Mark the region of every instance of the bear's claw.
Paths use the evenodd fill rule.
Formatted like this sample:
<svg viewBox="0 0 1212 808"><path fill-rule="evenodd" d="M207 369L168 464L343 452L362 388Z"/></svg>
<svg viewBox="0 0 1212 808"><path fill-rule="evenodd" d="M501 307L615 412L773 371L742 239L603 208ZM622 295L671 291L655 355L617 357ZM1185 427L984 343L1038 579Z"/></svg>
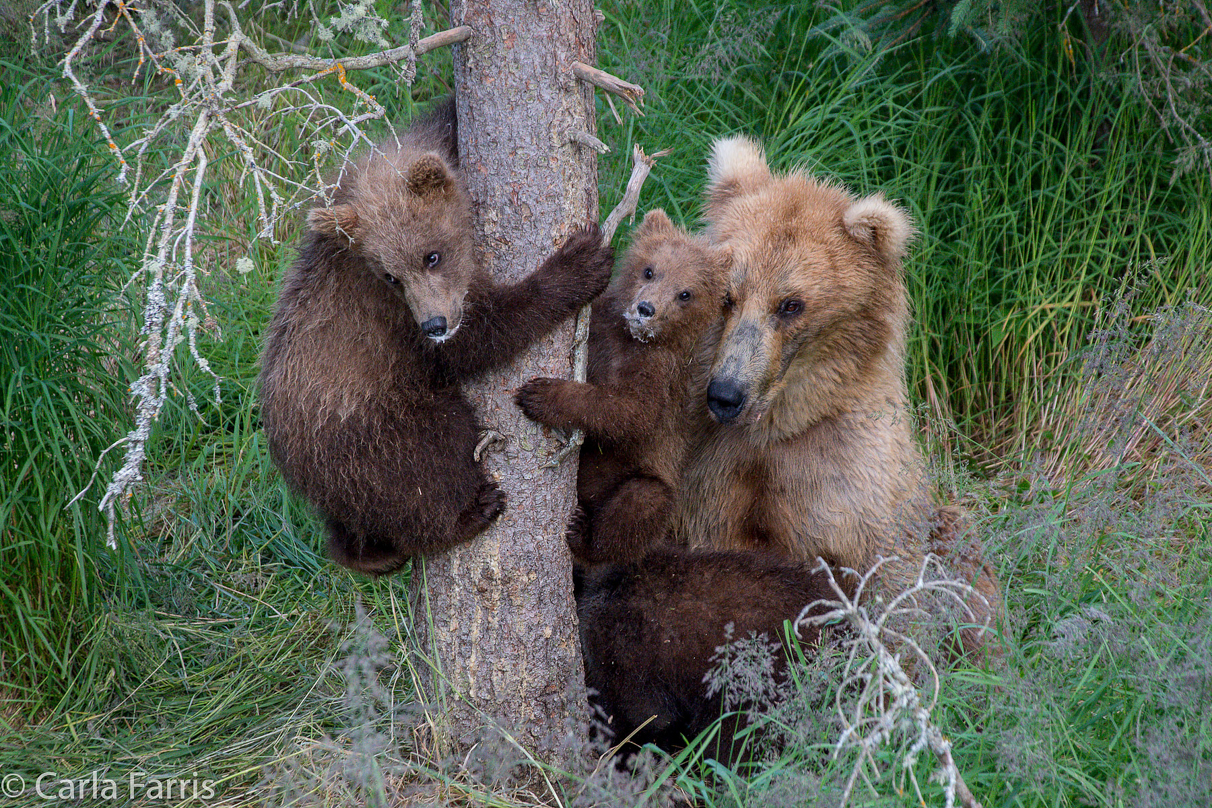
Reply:
<svg viewBox="0 0 1212 808"><path fill-rule="evenodd" d="M604 242L601 228L595 223L590 223L574 232L562 245L555 257L565 269L569 276L569 280L574 280L582 288L589 288L589 299L596 297L608 286L614 266L614 250L609 244Z"/></svg>
<svg viewBox="0 0 1212 808"><path fill-rule="evenodd" d="M590 557L591 531L592 521L582 506L577 506L571 516L565 532L565 540L574 559L585 560Z"/></svg>

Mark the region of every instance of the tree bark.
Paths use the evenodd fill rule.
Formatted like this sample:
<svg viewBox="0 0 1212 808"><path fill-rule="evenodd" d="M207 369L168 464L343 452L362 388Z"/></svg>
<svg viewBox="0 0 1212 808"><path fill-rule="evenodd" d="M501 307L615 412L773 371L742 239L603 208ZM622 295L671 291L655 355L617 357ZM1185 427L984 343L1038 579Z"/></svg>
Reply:
<svg viewBox="0 0 1212 808"><path fill-rule="evenodd" d="M507 439L489 452L485 463L509 498L507 508L494 527L470 543L416 564L413 581L414 625L420 648L436 663L426 685L439 738L458 747L473 739L487 721L498 722L529 750L546 760L558 760L571 718L581 719L587 711L569 555L562 535L575 502L575 462L541 468L560 446L553 433L525 419L511 399L519 384L535 376L570 376L572 321L535 346L514 365L465 387L485 426L496 429ZM496 279L514 281L532 272L576 227L597 218L596 153L572 140L575 132L595 133L593 89L574 78L571 62L594 63L596 22L589 0L452 0L452 24L471 26L474 34L454 51L460 163L475 205L476 228L483 260Z"/></svg>

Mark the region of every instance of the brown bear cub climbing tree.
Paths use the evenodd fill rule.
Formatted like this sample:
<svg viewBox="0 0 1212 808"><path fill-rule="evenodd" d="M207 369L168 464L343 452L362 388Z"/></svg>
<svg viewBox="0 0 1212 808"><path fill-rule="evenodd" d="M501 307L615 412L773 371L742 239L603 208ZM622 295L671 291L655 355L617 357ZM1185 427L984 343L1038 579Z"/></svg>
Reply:
<svg viewBox="0 0 1212 808"><path fill-rule="evenodd" d="M579 513L569 528L569 546L577 560L590 563L633 560L667 535L688 437L686 408L694 347L706 329L719 317L724 272L728 263L728 252L674 225L664 211L657 209L646 214L615 281L594 308L591 327L588 383L537 377L522 387L515 398L527 416L545 425L565 429L581 428L587 433L578 478Z"/></svg>
<svg viewBox="0 0 1212 808"><path fill-rule="evenodd" d="M534 273L515 285L495 285L479 262L473 248L471 204L457 168L454 104L442 104L394 142L385 144L343 170L329 207L313 209L301 253L286 273L262 358L259 400L271 454L289 484L313 504L327 520L329 555L345 566L376 575L395 571L415 554L437 551L481 533L505 508L505 495L485 474L475 456L480 431L473 409L460 390L460 381L507 362L602 291L608 282L614 258L595 225L576 233Z"/></svg>
<svg viewBox="0 0 1212 808"><path fill-rule="evenodd" d="M893 591L901 591L918 572L937 517L912 429L903 365L909 314L902 262L915 230L906 211L877 194L857 199L840 186L794 171L781 176L772 173L758 144L741 136L717 141L710 159L705 215L711 239L732 249L723 327L703 396L711 414L690 454L679 500L677 535L692 546L716 549L755 549L807 561L819 556L833 565L866 572L881 555L901 559L881 569L881 579ZM991 616L986 607L975 618Z"/></svg>

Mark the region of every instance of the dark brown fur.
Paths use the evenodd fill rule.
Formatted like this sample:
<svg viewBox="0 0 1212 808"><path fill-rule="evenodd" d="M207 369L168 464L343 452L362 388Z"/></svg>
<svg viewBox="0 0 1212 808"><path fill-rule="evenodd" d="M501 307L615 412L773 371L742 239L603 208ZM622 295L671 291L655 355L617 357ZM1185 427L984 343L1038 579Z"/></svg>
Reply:
<svg viewBox="0 0 1212 808"><path fill-rule="evenodd" d="M591 360L588 383L537 377L518 390L517 401L529 418L562 429L581 428L587 433L577 482L581 514L569 529L569 543L575 557L586 562L636 560L650 545L664 538L668 530L688 437L685 411L694 345L712 320L718 317L727 252L676 227L661 209L647 213L615 281L595 306L591 329Z"/></svg>
<svg viewBox="0 0 1212 808"><path fill-rule="evenodd" d="M301 253L285 275L263 355L260 382L261 415L272 456L288 483L310 501L327 520L329 555L345 566L376 575L394 571L415 554L433 552L476 536L502 512L506 498L472 458L479 431L473 409L461 393L460 381L507 362L594 297L607 284L613 258L595 226L576 233L534 273L514 286L495 285L474 256L469 199L454 165L453 104L445 104L394 143L345 168L330 208L313 209Z"/></svg>
<svg viewBox="0 0 1212 808"><path fill-rule="evenodd" d="M578 571L578 612L584 661L591 701L617 744L629 736L636 746L652 743L671 753L709 727L723 713L720 695L709 696L704 678L713 667L717 649L728 642L730 624L732 639L748 638L753 632L766 637L773 646L777 677L785 673L784 621L795 621L803 608L816 601L836 599L824 573L812 572L812 567L754 553L693 551L684 548L662 547L633 563L600 565ZM722 729L713 751L718 759L731 759L732 735L743 724L731 720ZM806 624L800 628L799 641L805 649L820 645L820 629Z"/></svg>

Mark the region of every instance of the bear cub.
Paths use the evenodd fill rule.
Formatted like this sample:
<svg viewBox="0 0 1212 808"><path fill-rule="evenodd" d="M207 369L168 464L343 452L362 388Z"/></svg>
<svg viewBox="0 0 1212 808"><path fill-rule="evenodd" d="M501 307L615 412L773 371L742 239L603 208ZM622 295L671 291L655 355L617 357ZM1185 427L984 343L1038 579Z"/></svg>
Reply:
<svg viewBox="0 0 1212 808"><path fill-rule="evenodd" d="M415 123L405 134L343 169L330 206L312 209L300 254L285 274L263 353L260 380L261 415L271 455L289 485L316 507L326 520L329 555L341 565L372 574L392 573L417 553L431 553L478 535L504 510L505 497L474 458L480 432L473 409L461 391L459 382L506 363L601 292L608 283L614 258L595 225L577 232L532 275L513 285L496 285L475 257L470 200L457 167L454 103L449 100Z"/></svg>
<svg viewBox="0 0 1212 808"><path fill-rule="evenodd" d="M721 717L724 704L719 692L710 696L705 678L716 665L717 648L735 640L762 635L772 651L776 683L786 679L785 621L796 621L802 610L819 600L832 601L838 598L825 574L810 564L800 564L758 553L691 550L670 545L653 549L639 562L578 567L575 580L583 657L590 700L613 743L653 744L668 752L675 752ZM719 760L737 760L732 736L746 725L740 716L732 716L723 725L711 753ZM799 627L799 643L806 652L821 646L820 628L806 623ZM810 613L825 613L829 607L819 604ZM838 578L845 592L851 582Z"/></svg>
<svg viewBox="0 0 1212 808"><path fill-rule="evenodd" d="M635 560L651 545L667 536L687 444L687 406L695 345L720 314L725 269L729 263L729 252L675 226L662 209L646 214L616 279L594 308L591 324L588 383L539 377L522 386L515 399L527 416L544 425L567 430L580 427L588 436L580 457L578 496L580 509L569 530L569 545L575 557L586 563Z"/></svg>

